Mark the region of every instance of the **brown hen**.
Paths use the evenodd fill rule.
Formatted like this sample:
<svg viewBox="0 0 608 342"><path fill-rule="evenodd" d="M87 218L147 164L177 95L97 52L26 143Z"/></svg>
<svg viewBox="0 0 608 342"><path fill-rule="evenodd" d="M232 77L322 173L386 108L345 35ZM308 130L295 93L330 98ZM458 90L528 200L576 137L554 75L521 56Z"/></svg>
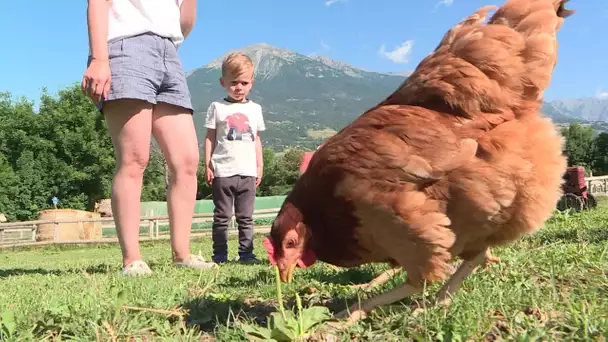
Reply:
<svg viewBox="0 0 608 342"><path fill-rule="evenodd" d="M557 57L556 33L572 11L564 9L564 0L509 0L484 24L490 6L482 8L450 30L432 53L421 62L413 74L386 100L363 114L319 148L287 197L272 227L269 239L283 281L290 280L296 264L311 253L319 260L342 267L353 267L368 263L387 262L407 272L407 282L353 307L352 321L360 318L376 306L389 304L421 291L424 282L444 281L450 274L449 260L460 256L464 261L439 292L437 298L446 301L475 267L489 258L488 248L511 242L522 235L534 232L550 217L561 194L562 176L566 168L566 159L562 154L563 140L553 123L539 113L543 92L549 84Z"/></svg>

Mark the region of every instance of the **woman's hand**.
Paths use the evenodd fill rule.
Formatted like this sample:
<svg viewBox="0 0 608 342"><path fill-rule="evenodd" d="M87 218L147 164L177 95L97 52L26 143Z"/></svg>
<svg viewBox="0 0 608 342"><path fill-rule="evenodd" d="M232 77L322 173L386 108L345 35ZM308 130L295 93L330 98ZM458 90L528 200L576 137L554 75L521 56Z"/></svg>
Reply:
<svg viewBox="0 0 608 342"><path fill-rule="evenodd" d="M111 73L108 60L97 59L93 58L83 77L81 88L82 88L83 93L87 94L97 105L101 101L102 97L107 98L110 89L111 79Z"/></svg>

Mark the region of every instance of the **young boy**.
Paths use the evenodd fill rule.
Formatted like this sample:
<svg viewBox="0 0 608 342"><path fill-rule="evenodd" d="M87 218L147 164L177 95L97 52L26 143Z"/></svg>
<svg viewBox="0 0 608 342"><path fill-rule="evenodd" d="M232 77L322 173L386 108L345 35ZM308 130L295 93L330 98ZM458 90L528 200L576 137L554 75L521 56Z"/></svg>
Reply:
<svg viewBox="0 0 608 342"><path fill-rule="evenodd" d="M253 215L256 190L261 181L263 168L262 146L259 132L266 130L260 105L247 98L253 84L254 67L250 58L241 53L234 53L227 56L222 65L221 86L226 89L227 95L224 99L212 103L208 108L205 125L207 132L205 147L206 181L212 188L212 196L215 208L212 228L213 248L213 261L218 264L227 262L227 227L232 214L233 205L239 232L239 262L244 263L254 263L259 261L253 252Z"/></svg>

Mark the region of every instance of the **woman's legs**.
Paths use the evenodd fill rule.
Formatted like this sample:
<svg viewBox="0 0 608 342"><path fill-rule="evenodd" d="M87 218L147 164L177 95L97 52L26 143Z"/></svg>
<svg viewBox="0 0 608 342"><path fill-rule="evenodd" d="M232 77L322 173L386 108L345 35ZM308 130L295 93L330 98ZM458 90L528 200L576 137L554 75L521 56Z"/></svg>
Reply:
<svg viewBox="0 0 608 342"><path fill-rule="evenodd" d="M104 115L114 146L117 163L117 168L112 185L111 206L123 257L123 266L127 266L134 261L142 259L139 247L140 201L142 188L143 174L149 160L152 123L152 104L145 101L125 99L105 102L103 107Z"/></svg>
<svg viewBox="0 0 608 342"><path fill-rule="evenodd" d="M199 161L199 149L192 114L182 107L160 102L154 107L152 122L152 133L158 142L166 159L170 173L170 179L167 199L171 233L171 244L173 252L173 260L178 263L190 258L190 236L197 189L197 172Z"/></svg>

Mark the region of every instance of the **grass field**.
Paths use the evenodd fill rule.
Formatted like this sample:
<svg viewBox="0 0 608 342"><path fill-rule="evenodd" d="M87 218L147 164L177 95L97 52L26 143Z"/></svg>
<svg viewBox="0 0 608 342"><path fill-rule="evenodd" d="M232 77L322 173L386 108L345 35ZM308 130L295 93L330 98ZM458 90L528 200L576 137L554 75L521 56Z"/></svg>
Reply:
<svg viewBox="0 0 608 342"><path fill-rule="evenodd" d="M129 336L138 340L221 341L247 341L241 324L251 322L265 326L268 315L277 308L274 271L268 264L245 266L231 263L217 270L193 271L171 267L168 240L143 244L143 254L155 272L151 277L135 279L120 275L120 251L117 245L9 250L0 252L0 309L4 339L18 341L54 339L88 341L124 340ZM608 209L604 202L601 208L585 213L556 215L534 236L525 238L513 245L492 250L503 261L485 270L479 270L466 280L449 309L429 306L437 285L430 287L424 296L415 296L396 305L376 310L368 319L349 329L335 334L339 340L412 340L491 341L499 339L520 340L551 340L605 341L608 336ZM342 310L347 299L349 304L357 300L357 292L346 285L370 280L385 268L378 265L349 270L337 269L319 263L306 270L297 269L294 283L283 285L282 290L287 310L292 307L296 293L301 293L303 306L324 305L333 310ZM193 241L193 252L209 257L211 245L209 237ZM262 236L256 236L256 246L259 256L265 258L261 245ZM234 257L237 241L232 237L230 247ZM395 283L390 282L376 291L392 287ZM320 324L316 330L323 331L328 324ZM405 278L401 274L395 281Z"/></svg>

